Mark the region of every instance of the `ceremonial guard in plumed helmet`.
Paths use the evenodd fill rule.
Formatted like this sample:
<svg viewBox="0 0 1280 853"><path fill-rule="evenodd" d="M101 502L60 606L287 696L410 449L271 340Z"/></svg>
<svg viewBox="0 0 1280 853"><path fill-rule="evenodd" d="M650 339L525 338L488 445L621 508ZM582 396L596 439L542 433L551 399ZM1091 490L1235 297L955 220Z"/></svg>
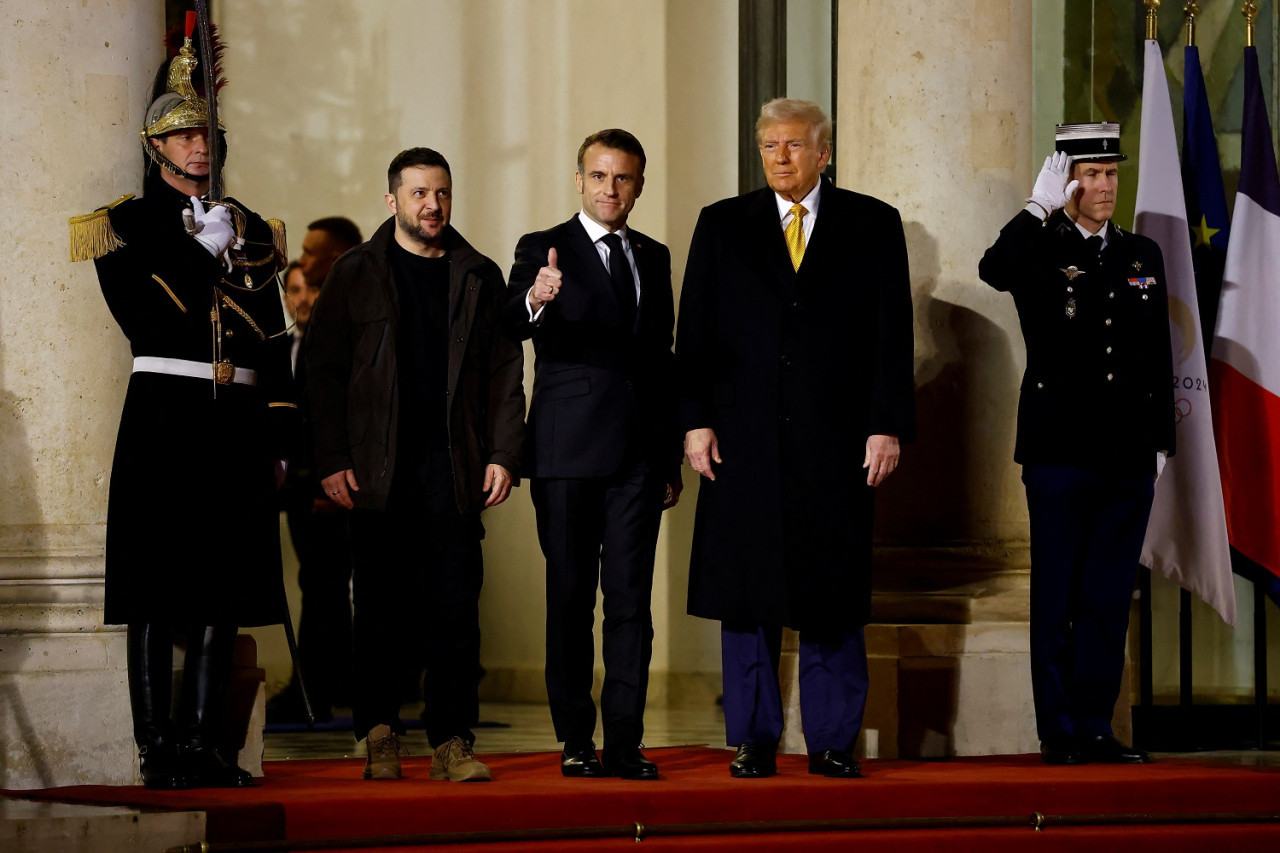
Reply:
<svg viewBox="0 0 1280 853"><path fill-rule="evenodd" d="M126 196L110 206L71 220L73 260L94 259L106 303L129 341L134 358L113 463L107 521L105 622L128 625L128 674L135 733L144 785L155 788L250 785L251 776L237 767L222 716L238 627L278 623L284 614L276 491L285 436L294 430L286 320L276 276L285 258L283 225L265 221L238 202L207 193L219 167L221 144L210 145L209 103L191 84L197 61L189 17L186 41L147 111L141 137L147 158L143 197ZM176 716L170 713L174 635L186 636L186 657Z"/></svg>

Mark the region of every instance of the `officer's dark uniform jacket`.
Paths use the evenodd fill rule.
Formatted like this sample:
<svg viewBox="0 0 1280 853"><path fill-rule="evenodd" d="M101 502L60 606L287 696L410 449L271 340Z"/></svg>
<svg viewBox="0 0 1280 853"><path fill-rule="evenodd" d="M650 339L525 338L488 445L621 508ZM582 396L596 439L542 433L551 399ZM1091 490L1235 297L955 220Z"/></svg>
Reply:
<svg viewBox="0 0 1280 853"><path fill-rule="evenodd" d="M269 225L247 210L246 252L233 255L254 265L237 264L231 272L183 229L182 212L190 200L154 174L147 181L144 197L124 200L109 209L110 227L122 245L95 258L101 288L112 314L128 338L133 355L178 359L210 366L204 378L135 371L129 380L112 469L107 528L105 621L110 624L145 622L185 625L264 625L281 620L282 583L274 473L275 460L284 456L285 437L296 430L283 307L275 277L280 262ZM213 380L215 339L220 331L220 356L238 369L257 371L256 384L218 384Z"/></svg>
<svg viewBox="0 0 1280 853"><path fill-rule="evenodd" d="M1154 473L1156 451L1175 452L1175 431L1167 291L1161 251L1150 238L1123 231L1111 222L1109 241L1099 257L1086 243L1084 236L1064 211L1057 211L1044 223L1023 210L1008 223L980 263L979 276L994 288L1014 294L1028 361L1021 386L1015 459L1020 464L1059 465L1126 473Z"/></svg>

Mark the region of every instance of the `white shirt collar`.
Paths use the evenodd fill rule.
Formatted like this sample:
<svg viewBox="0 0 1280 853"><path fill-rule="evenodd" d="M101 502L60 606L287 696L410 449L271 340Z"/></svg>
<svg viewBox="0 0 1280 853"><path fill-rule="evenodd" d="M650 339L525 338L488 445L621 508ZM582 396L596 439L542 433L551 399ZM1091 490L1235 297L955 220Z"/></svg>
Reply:
<svg viewBox="0 0 1280 853"><path fill-rule="evenodd" d="M1109 242L1110 236L1109 230L1110 220L1104 222L1102 226L1096 234L1092 234L1084 227L1074 220L1073 223L1086 239L1092 236L1098 236L1102 238L1104 246Z"/></svg>
<svg viewBox="0 0 1280 853"><path fill-rule="evenodd" d="M611 233L616 233L622 240L625 245L629 245L629 242L625 225L612 232L588 216L584 211L580 211L578 217L592 243L597 243L605 235Z"/></svg>
<svg viewBox="0 0 1280 853"><path fill-rule="evenodd" d="M819 203L819 193L822 183L821 177L813 188L800 202L808 212L807 216L816 216ZM775 199L779 214L780 221L786 218L790 213L793 203L775 192Z"/></svg>

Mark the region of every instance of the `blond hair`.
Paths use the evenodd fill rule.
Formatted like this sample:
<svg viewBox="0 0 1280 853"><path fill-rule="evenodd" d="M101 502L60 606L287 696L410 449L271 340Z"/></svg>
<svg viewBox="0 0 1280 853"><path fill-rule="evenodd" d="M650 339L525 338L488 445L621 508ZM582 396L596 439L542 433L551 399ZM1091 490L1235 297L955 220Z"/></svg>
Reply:
<svg viewBox="0 0 1280 853"><path fill-rule="evenodd" d="M812 134L816 136L819 150L829 150L832 145L832 122L821 107L813 101L785 98L776 98L763 105L756 126L756 134L757 144L761 141L764 130L769 126L788 121L803 121L810 129Z"/></svg>

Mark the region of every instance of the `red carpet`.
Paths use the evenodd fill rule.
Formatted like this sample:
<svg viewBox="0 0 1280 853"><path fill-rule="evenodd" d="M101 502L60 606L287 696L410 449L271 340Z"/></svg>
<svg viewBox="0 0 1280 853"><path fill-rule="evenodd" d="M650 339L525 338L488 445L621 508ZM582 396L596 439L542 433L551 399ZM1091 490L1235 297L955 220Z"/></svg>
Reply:
<svg viewBox="0 0 1280 853"><path fill-rule="evenodd" d="M865 779L844 781L808 776L803 756L779 756L779 776L769 780L732 780L726 768L733 753L697 746L646 751L661 767L661 781L564 780L555 754L539 753L483 756L494 772L493 784L459 784L428 781L429 757L408 758L402 782L362 782L360 760L305 760L267 763L264 784L256 789L153 792L140 788L74 787L10 794L65 801L207 811L208 841L221 842L382 837L387 850L404 851L387 836L440 835L475 842L453 850L636 850L630 833L637 822L646 827L646 846L669 850L848 849L854 835L861 850L934 846L944 838L952 848L995 850L1108 848L1113 845L1161 844L1162 851L1206 849L1280 849L1280 823L1257 819L1280 814L1280 769L1244 767L1208 761L1166 759L1147 766L1046 767L1034 756L998 756L934 762L872 761L864 763ZM515 845L468 834L533 830ZM818 830L779 825L798 821L846 822ZM609 838L571 838L586 828L614 828ZM1034 812L1047 816L1042 832L1029 827Z"/></svg>

